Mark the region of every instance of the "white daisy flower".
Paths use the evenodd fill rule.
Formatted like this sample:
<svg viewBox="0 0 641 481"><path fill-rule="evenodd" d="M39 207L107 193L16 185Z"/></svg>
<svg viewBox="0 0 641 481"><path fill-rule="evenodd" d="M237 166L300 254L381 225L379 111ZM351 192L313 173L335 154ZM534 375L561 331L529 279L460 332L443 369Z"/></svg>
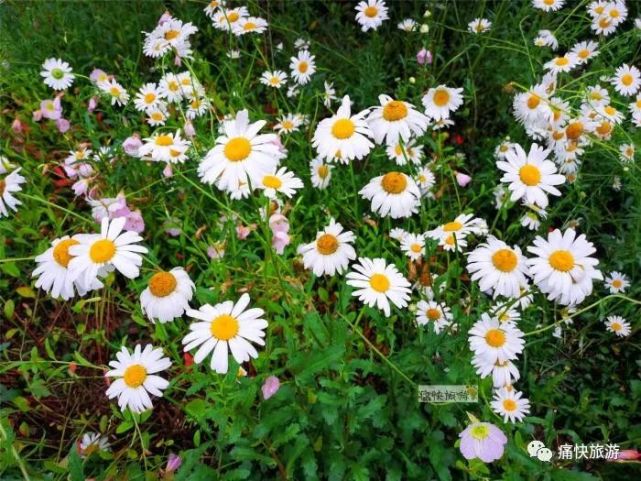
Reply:
<svg viewBox="0 0 641 481"><path fill-rule="evenodd" d="M421 136L426 130L430 120L423 114L417 111L412 104L400 100L396 100L387 95L379 95L379 106L372 107L368 116L367 121L376 143L381 144L385 141L389 145L395 145L402 140L404 143L408 143L412 136Z"/></svg>
<svg viewBox="0 0 641 481"><path fill-rule="evenodd" d="M622 144L619 148L620 156L620 160L624 163L630 163L634 161L635 154L636 150L634 144Z"/></svg>
<svg viewBox="0 0 641 481"><path fill-rule="evenodd" d="M103 286L97 278L102 277L115 268L127 278L132 279L138 277L140 267L142 263L142 255L148 252L147 248L138 244L143 238L133 231L122 231L126 221L126 217L118 217L111 220L106 217L102 219L100 234L91 234L79 235L75 237L80 243L69 246L69 253L72 257L68 265L70 280L77 281L86 289Z"/></svg>
<svg viewBox="0 0 641 481"><path fill-rule="evenodd" d="M228 373L228 364L229 350L238 364L245 362L258 357L258 353L251 342L264 347L265 330L269 324L262 318L264 311L258 307L246 310L250 302L250 296L244 293L237 302L227 301L213 305L205 304L197 310L191 309L187 311L187 315L198 320L190 325L190 331L182 341L185 353L199 347L194 357L194 363L199 364L213 351L210 363L211 369L220 374Z"/></svg>
<svg viewBox="0 0 641 481"><path fill-rule="evenodd" d="M453 250L460 251L467 246L466 237L472 234L483 236L487 235L488 230L486 222L482 219L473 217L473 214L461 214L452 221L443 224L432 230L425 232L425 236L438 241L440 246L447 250Z"/></svg>
<svg viewBox="0 0 641 481"><path fill-rule="evenodd" d="M322 158L314 158L310 163L311 177L312 185L319 189L324 189L328 186L331 178L333 166L324 162Z"/></svg>
<svg viewBox="0 0 641 481"><path fill-rule="evenodd" d="M616 271L611 271L605 278L605 284L608 288L611 294L621 293L626 291L626 290L630 285L630 281L626 275Z"/></svg>
<svg viewBox="0 0 641 481"><path fill-rule="evenodd" d="M521 422L526 415L530 413L530 403L528 399L524 397L521 392L509 387L510 388L505 387L495 391L493 401L491 402L491 406L495 413L496 413L503 417L504 422Z"/></svg>
<svg viewBox="0 0 641 481"><path fill-rule="evenodd" d="M120 352L116 353L117 360L108 363L113 368L104 375L117 378L109 387L106 392L109 399L117 397L119 406L122 411L128 408L135 413L141 413L153 407L149 394L162 397L162 391L168 387L169 382L156 374L169 368L171 364L170 358L165 357L161 348L154 348L149 344L142 350L138 343L131 354L124 345Z"/></svg>
<svg viewBox="0 0 641 481"><path fill-rule="evenodd" d="M69 64L61 60L62 59L48 58L42 65L43 70L39 73L43 78L44 83L55 90L65 90L73 84L75 77Z"/></svg>
<svg viewBox="0 0 641 481"><path fill-rule="evenodd" d="M501 323L495 318L490 317L487 313L483 313L481 317L472 327L469 332L470 335L469 340L470 348L476 355L488 363L504 362L510 360L514 360L523 350L524 345L523 332L513 324L509 323Z"/></svg>
<svg viewBox="0 0 641 481"><path fill-rule="evenodd" d="M546 159L550 151L544 149L533 142L527 155L520 145L515 144L514 150L506 153L506 161L497 161L497 167L505 172L500 182L509 183L508 187L512 194L510 198L513 202L524 197L527 202L546 208L548 204L547 194L560 196L561 192L553 186L565 183L565 177L557 173L557 169L554 163Z"/></svg>
<svg viewBox="0 0 641 481"><path fill-rule="evenodd" d="M410 18L407 18L398 23L397 26L398 29L407 32L412 32L416 30L418 25L416 21Z"/></svg>
<svg viewBox="0 0 641 481"><path fill-rule="evenodd" d="M210 108L211 104L208 98L204 96L198 95L192 97L189 99L188 108L185 115L188 119L192 120L205 114Z"/></svg>
<svg viewBox="0 0 641 481"><path fill-rule="evenodd" d="M383 21L389 19L387 6L383 0L366 0L358 3L355 9L357 13L355 17L357 22L361 25L361 29L364 33L370 29L375 30L382 25Z"/></svg>
<svg viewBox="0 0 641 481"><path fill-rule="evenodd" d="M111 105L115 105L124 106L128 102L130 97L127 91L114 79L110 79L103 82L100 82L97 84L99 89L108 94L111 100Z"/></svg>
<svg viewBox="0 0 641 481"><path fill-rule="evenodd" d="M266 122L263 120L250 124L248 110L239 111L235 118L222 122L222 134L216 140L216 145L206 155L198 167L198 171L202 182L210 184L215 184L218 189L228 192L234 198L243 197L250 181L255 187L263 175L275 169L286 154L279 148L278 137L274 134L257 134Z"/></svg>
<svg viewBox="0 0 641 481"><path fill-rule="evenodd" d="M291 75L298 84L303 85L307 84L311 80L311 76L315 73L316 69L314 60L315 56L311 55L309 51L305 50L298 51L297 57L291 57L291 61L290 65Z"/></svg>
<svg viewBox="0 0 641 481"><path fill-rule="evenodd" d="M537 257L527 259L533 281L543 293L547 294L549 300L557 301L564 305L580 304L593 290L593 279L602 279L602 273L595 268L599 261L591 256L596 250L591 242L588 242L584 235L576 236L576 232L572 229L568 229L563 233L557 229L547 235L547 240L538 235L534 241L534 245L526 249Z"/></svg>
<svg viewBox="0 0 641 481"><path fill-rule="evenodd" d="M491 295L495 298L499 295L510 298L518 298L522 289L526 289L528 285L527 277L528 271L524 258L518 246L511 247L493 236L489 236L486 242L481 244L468 254L467 269L471 275L471 280L479 282L479 286L482 291Z"/></svg>
<svg viewBox="0 0 641 481"><path fill-rule="evenodd" d="M181 138L179 130L174 133L158 133L144 139L144 144L139 148L138 155L142 158L149 158L153 161L158 161L170 163L183 163L187 158L186 152L191 145L190 141Z"/></svg>
<svg viewBox="0 0 641 481"><path fill-rule="evenodd" d="M402 166L406 164L408 160L417 165L421 164L424 156L423 149L419 146L417 147L415 139L410 139L407 143L399 142L395 144L388 144L386 148L386 152L390 160L394 160L398 166Z"/></svg>
<svg viewBox="0 0 641 481"><path fill-rule="evenodd" d="M423 196L428 195L436 183L436 178L434 174L428 166L422 166L415 175L415 179Z"/></svg>
<svg viewBox="0 0 641 481"><path fill-rule="evenodd" d="M204 10L207 15L212 19L214 15L221 7L225 7L226 3L224 0L211 0L207 5Z"/></svg>
<svg viewBox="0 0 641 481"><path fill-rule="evenodd" d="M463 103L462 88L451 88L444 85L440 85L434 88L430 88L427 93L421 100L426 110L425 112L427 116L435 120L448 119L451 113L456 111Z"/></svg>
<svg viewBox="0 0 641 481"><path fill-rule="evenodd" d="M398 227L394 228L392 228L389 233L390 238L398 241L402 241L406 235L410 234L409 233L403 229Z"/></svg>
<svg viewBox="0 0 641 481"><path fill-rule="evenodd" d="M641 85L641 72L635 66L631 66L624 64L617 68L614 75L610 81L617 92L623 95L628 96L636 95Z"/></svg>
<svg viewBox="0 0 641 481"><path fill-rule="evenodd" d="M178 103L183 100L185 91L181 84L181 80L175 73L166 73L160 80L158 89L163 99L170 103Z"/></svg>
<svg viewBox="0 0 641 481"><path fill-rule="evenodd" d="M341 224L331 219L329 225L321 231L317 233L315 241L307 244L300 245L297 252L302 255L304 267L313 271L316 276L341 274L348 266L350 261L356 259L356 254L352 244L355 242L356 237L352 232L344 230Z"/></svg>
<svg viewBox="0 0 641 481"><path fill-rule="evenodd" d="M416 323L421 326L432 324L436 334L440 334L445 329L449 327L452 323L453 316L449 307L431 300L430 301L420 300L416 307Z"/></svg>
<svg viewBox="0 0 641 481"><path fill-rule="evenodd" d="M246 6L243 6L231 9L219 8L213 15L212 22L214 27L223 31L232 31L237 23L238 23L243 19L249 17L249 12Z"/></svg>
<svg viewBox="0 0 641 481"><path fill-rule="evenodd" d="M135 107L138 111L145 112L158 106L160 102L162 102L159 90L155 83L147 83L140 88L135 97L134 102Z"/></svg>
<svg viewBox="0 0 641 481"><path fill-rule="evenodd" d="M491 29L491 23L488 19L482 18L477 18L468 23L468 32L475 34L479 34L487 32Z"/></svg>
<svg viewBox="0 0 641 481"><path fill-rule="evenodd" d="M110 446L108 437L95 432L89 432L83 434L82 438L79 440L77 445L79 454L82 457L86 457L98 451L110 451Z"/></svg>
<svg viewBox="0 0 641 481"><path fill-rule="evenodd" d="M487 362L485 358L475 355L472 360L472 363L475 368L478 375L482 378L492 375L493 385L494 388L499 388L513 384L520 379L520 374L517 367L510 361L498 362Z"/></svg>
<svg viewBox="0 0 641 481"><path fill-rule="evenodd" d="M394 219L408 217L417 212L420 204L421 193L415 181L404 173L392 171L384 175L373 178L366 186L358 192L364 198L371 201L371 209L382 217L390 216Z"/></svg>
<svg viewBox="0 0 641 481"><path fill-rule="evenodd" d="M603 105L607 105L610 103L610 99L609 92L604 88L599 85L587 87L586 96L586 101L591 107L595 107Z"/></svg>
<svg viewBox="0 0 641 481"><path fill-rule="evenodd" d="M289 171L285 167L280 167L277 171L276 169L262 176L256 186L258 189L263 190L264 195L271 199L276 198L277 192L288 198L290 198L297 192L295 191L304 187L303 183L294 173Z"/></svg>
<svg viewBox="0 0 641 481"><path fill-rule="evenodd" d="M236 36L240 36L251 33L262 33L266 31L268 26L268 22L264 19L260 17L245 17L234 23L232 30Z"/></svg>
<svg viewBox="0 0 641 481"><path fill-rule="evenodd" d="M319 158L324 159L330 162L338 160L344 164L354 159L359 160L366 156L375 145L368 138L372 133L364 118L368 111L365 111L352 115L349 96L344 96L341 105L335 115L320 121L315 131L312 141L312 145L317 151Z"/></svg>
<svg viewBox="0 0 641 481"><path fill-rule="evenodd" d="M21 184L26 183L26 179L19 174L21 167L11 171L8 175L0 178L0 218L9 216L11 210L15 212L20 204L22 203L13 195L23 190ZM0 156L0 175L7 174L9 165Z"/></svg>
<svg viewBox="0 0 641 481"><path fill-rule="evenodd" d="M155 273L150 277L147 287L140 295L140 302L142 311L149 319L153 324L157 320L161 323L170 322L177 318L182 316L189 307L189 302L192 298L195 287L186 271L181 267L177 267L169 271L160 271Z"/></svg>
<svg viewBox="0 0 641 481"><path fill-rule="evenodd" d="M280 89L286 82L288 77L286 73L282 71L278 70L272 71L266 71L261 75L260 82L265 85L269 87Z"/></svg>
<svg viewBox="0 0 641 481"><path fill-rule="evenodd" d="M425 240L423 234L413 234L409 233L402 237L400 247L402 252L406 254L410 259L415 261L421 259L423 255L425 247Z"/></svg>
<svg viewBox="0 0 641 481"><path fill-rule="evenodd" d="M631 326L629 322L620 316L612 315L613 316L608 316L606 322L605 320L606 329L620 337L628 337L631 333Z"/></svg>
<svg viewBox="0 0 641 481"><path fill-rule="evenodd" d="M533 7L542 10L546 12L555 11L560 9L565 5L565 0L532 0Z"/></svg>
<svg viewBox="0 0 641 481"><path fill-rule="evenodd" d="M524 202L524 206L528 209L523 215L520 220L520 224L524 227L530 230L534 231L538 230L541 225L541 219L545 219L547 216L547 212L543 209L535 205Z"/></svg>
<svg viewBox="0 0 641 481"><path fill-rule="evenodd" d="M548 70L556 74L556 73L569 72L575 68L579 64L576 57L573 53L566 53L565 55L559 56L549 61L544 64L544 69Z"/></svg>
<svg viewBox="0 0 641 481"><path fill-rule="evenodd" d="M360 301L371 307L376 307L384 312L385 316L389 317L391 313L390 302L399 308L406 307L410 298L410 284L392 263L388 265L384 259L380 258L373 259L365 258L359 258L358 263L353 266L353 271L347 274L347 284L355 288L351 295L358 297Z"/></svg>
<svg viewBox="0 0 641 481"><path fill-rule="evenodd" d="M280 118L278 123L273 126L274 130L281 134L288 134L299 130L299 128L302 124L299 114L286 114Z"/></svg>
<svg viewBox="0 0 641 481"><path fill-rule="evenodd" d="M569 52L574 55L576 60L579 64L583 64L595 57L599 54L598 47L598 43L593 41L583 41L575 44Z"/></svg>
<svg viewBox="0 0 641 481"><path fill-rule="evenodd" d="M323 103L326 108L331 108L332 101L336 100L336 92L334 88L332 83L325 81L324 84L324 91L322 96L323 98Z"/></svg>
<svg viewBox="0 0 641 481"><path fill-rule="evenodd" d="M149 109L146 113L147 113L147 117L146 121L149 125L153 127L166 125L165 124L168 118L168 114L166 105L164 102L160 102L156 108Z"/></svg>
<svg viewBox="0 0 641 481"><path fill-rule="evenodd" d="M539 30L537 37L534 40L534 45L539 47L543 47L545 46L549 47L553 50L557 50L559 46L557 38L554 35L552 31L548 30Z"/></svg>

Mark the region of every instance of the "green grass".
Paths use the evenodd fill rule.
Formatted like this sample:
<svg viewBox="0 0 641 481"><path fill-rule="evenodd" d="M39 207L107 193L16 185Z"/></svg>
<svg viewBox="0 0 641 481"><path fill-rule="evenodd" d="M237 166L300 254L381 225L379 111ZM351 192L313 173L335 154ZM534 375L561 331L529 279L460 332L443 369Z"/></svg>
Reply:
<svg viewBox="0 0 641 481"><path fill-rule="evenodd" d="M506 424L491 409L492 381L478 379L471 363L466 331L492 303L467 276L464 256L444 253L429 241L423 266L411 265L388 234L392 226L423 233L465 211L487 220L496 236L525 250L537 234L520 227L520 203L495 210L492 191L501 178L492 152L506 136L528 148L531 141L510 113L514 93L537 82L552 53L531 43L539 28L555 31L563 52L577 41L592 38L583 2L573 2L555 14L543 14L526 2L390 2L391 18L376 32L362 33L354 21L354 2L248 1L249 11L270 21L268 33L237 39L214 29L202 10L204 2L9 2L0 5L0 100L1 154L20 166L27 180L18 213L0 220L0 403L0 480L160 479L170 451L184 460L175 480L244 479L461 479L552 480L635 479L638 464L562 461L546 464L530 459L524 447L535 437L553 449L562 444L617 443L625 450L641 445L638 303L609 295L600 282L560 339L552 337L552 327L561 323L561 308L538 293L519 323L528 343L517 363L523 376L516 386L533 404L524 423ZM51 122L33 122L31 113L53 92L40 81L39 68L46 57L61 57L84 77L97 67L115 75L131 94L166 71L180 72L169 59L155 63L142 54L143 31L151 31L164 10L199 27L193 43L194 59L185 63L201 81L219 116L247 108L252 120L265 119L271 128L278 114L300 112L310 116L310 126L282 138L289 152L284 164L306 183L286 207L292 241L281 257L271 250L271 232L258 211L267 204L261 195L237 202L197 178L197 163L215 143L218 122L213 113L193 121L197 131L187 164L175 166L173 178L162 177L162 166L134 159L117 150L114 163L96 161L97 183L103 198L125 192L129 206L140 209L145 220L144 243L150 250L138 279L109 275L104 289L62 303L33 287L34 257L47 249L55 237L96 230L89 206L66 186L57 186L55 169L78 143L117 146L134 131L147 138L153 131L130 103L124 108L111 107L103 99L94 115L85 109L96 88L80 77L61 100L72 129L62 136ZM418 105L427 88L443 83L464 88L465 101L449 131L431 132L420 139L437 178L437 199L423 201L419 214L404 220L380 219L356 192L372 178L394 168L380 146L362 162L336 167L328 190L311 189L308 164L315 154L310 141L317 123L331 114L320 100L324 80L333 82L339 96L349 93L356 111L375 104L384 92ZM609 142L587 147L577 182L562 187L562 197L553 198L539 234L580 219L580 229L596 246L603 272L624 271L633 281L626 297L638 300L641 269L641 179L638 160L625 166L618 160L618 145L631 141L641 146L639 133L627 120ZM207 363L186 367L181 342L191 321L185 316L170 324L150 324L139 309L139 297L153 271L184 265L197 287L192 306L234 300L247 291L269 320L266 343L255 360L244 365L249 376L237 379L234 361L227 376L211 373ZM447 286L440 299L452 308L459 333L436 335L431 328L416 328L412 310L394 310L390 319L358 302L342 276L318 279L304 269L295 247L312 240L332 216L357 235L356 250L360 256L383 257L414 282L425 268ZM138 342L158 345L172 360L169 388L144 415L123 414L105 395L104 369L122 345L132 348ZM582 90L623 63L639 65L639 32L631 24L640 7L631 1L629 19L615 35L600 40L601 53L585 70L565 76L559 96L575 104ZM319 70L299 97L292 100L257 83L266 68L287 70L295 38L309 38ZM509 440L503 459L492 464L464 461L455 442L469 421L466 412L502 428ZM418 384L477 384L481 394L479 404L417 404ZM89 430L108 434L113 450L80 459L75 441ZM605 331L601 321L613 313L631 321L633 335L621 339ZM430 34L400 32L395 24L407 16L430 25ZM479 15L493 21L493 31L477 37L466 32L467 23ZM270 374L279 377L282 386L275 397L263 402L259 387ZM245 241L236 238L234 217L258 227ZM424 46L435 54L432 66L418 66L414 54ZM226 254L219 261L208 258L207 247L224 241ZM463 189L453 181L455 170L473 175L472 185ZM176 222L183 233L176 237L166 235L164 225ZM9 127L17 117L29 130L18 136ZM616 107L627 113L626 100L610 91ZM183 126L177 114L164 127L170 132ZM242 51L239 61L226 57L231 48ZM620 192L611 188L615 175L624 183Z"/></svg>

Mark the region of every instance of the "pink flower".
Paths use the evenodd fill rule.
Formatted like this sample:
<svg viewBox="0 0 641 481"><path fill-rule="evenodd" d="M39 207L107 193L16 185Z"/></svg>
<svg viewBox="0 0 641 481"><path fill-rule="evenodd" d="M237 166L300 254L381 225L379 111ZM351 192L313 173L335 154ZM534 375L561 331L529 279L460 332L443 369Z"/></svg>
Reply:
<svg viewBox="0 0 641 481"><path fill-rule="evenodd" d="M64 133L68 131L70 127L70 122L64 118L60 118L56 120L56 125L60 133Z"/></svg>
<svg viewBox="0 0 641 481"><path fill-rule="evenodd" d="M416 55L417 63L420 65L431 64L432 62L432 53L424 48L423 47Z"/></svg>
<svg viewBox="0 0 641 481"><path fill-rule="evenodd" d="M172 473L174 472L181 466L182 462L181 457L173 453L170 453L168 457L167 465L165 471L167 473Z"/></svg>
<svg viewBox="0 0 641 481"><path fill-rule="evenodd" d="M277 254L282 255L286 246L290 243L290 237L287 233L283 232L274 232L272 239L272 246L275 250Z"/></svg>
<svg viewBox="0 0 641 481"><path fill-rule="evenodd" d="M247 238L251 231L252 230L248 227L241 224L241 225L236 226L236 230L237 238L241 240L243 240Z"/></svg>
<svg viewBox="0 0 641 481"><path fill-rule="evenodd" d="M190 122L189 120L185 122L183 130L184 130L185 136L189 138L193 138L196 134L195 128L194 127L191 121Z"/></svg>
<svg viewBox="0 0 641 481"><path fill-rule="evenodd" d="M279 379L275 376L269 376L264 382L261 388L264 400L270 399L273 395L277 393L280 387L280 383Z"/></svg>
<svg viewBox="0 0 641 481"><path fill-rule="evenodd" d="M96 68L91 72L90 76L90 80L95 83L97 83L100 79L104 79L107 75L105 71L104 71L100 69Z"/></svg>
<svg viewBox="0 0 641 481"><path fill-rule="evenodd" d="M207 255L212 259L219 259L223 257L225 252L224 247L220 245L210 245L207 250Z"/></svg>
<svg viewBox="0 0 641 481"><path fill-rule="evenodd" d="M610 461L638 460L641 460L641 452L634 449L629 449L627 450L622 450L615 454L615 458Z"/></svg>
<svg viewBox="0 0 641 481"><path fill-rule="evenodd" d="M72 185L72 189L74 192L76 196L86 195L89 189L89 180L87 179L80 179Z"/></svg>
<svg viewBox="0 0 641 481"><path fill-rule="evenodd" d="M181 56L177 55L175 55L174 61L174 65L178 67L180 67L182 65L182 61Z"/></svg>
<svg viewBox="0 0 641 481"><path fill-rule="evenodd" d="M11 125L12 131L16 134L20 134L22 133L24 129L21 121L17 118L15 118Z"/></svg>
<svg viewBox="0 0 641 481"><path fill-rule="evenodd" d="M54 100L49 99L41 101L40 110L42 118L53 120L58 120L62 115L62 110L61 103L59 98L52 99Z"/></svg>
<svg viewBox="0 0 641 481"><path fill-rule="evenodd" d="M33 121L38 122L42 119L43 115L41 110L39 109L34 111L33 110L32 117Z"/></svg>
<svg viewBox="0 0 641 481"><path fill-rule="evenodd" d="M471 182L472 178L472 177L463 173L457 172L456 173L456 180L459 186L461 187L465 187Z"/></svg>
<svg viewBox="0 0 641 481"><path fill-rule="evenodd" d="M87 110L91 113L96 109L98 102L97 97L94 96L89 100Z"/></svg>
<svg viewBox="0 0 641 481"><path fill-rule="evenodd" d="M122 146L125 153L133 157L139 157L139 149L143 145L139 135L138 134L134 134L129 137L123 142Z"/></svg>
<svg viewBox="0 0 641 481"><path fill-rule="evenodd" d="M463 456L469 460L477 458L486 463L492 462L501 458L504 452L505 446L507 442L507 438L501 430L493 424L484 422L474 422L458 435L461 439L460 450Z"/></svg>
<svg viewBox="0 0 641 481"><path fill-rule="evenodd" d="M138 210L128 212L130 214L126 216L126 221L124 227L125 230L135 232L139 234L145 230L145 224L141 214L140 210L136 209Z"/></svg>
<svg viewBox="0 0 641 481"><path fill-rule="evenodd" d="M283 215L279 213L274 213L276 214L271 215L269 219L269 224L270 228L274 233L279 232L287 233L289 229L289 224L287 218Z"/></svg>
<svg viewBox="0 0 641 481"><path fill-rule="evenodd" d="M173 175L173 173L172 164L169 163L168 162L163 170L163 175L168 178L172 177Z"/></svg>
<svg viewBox="0 0 641 481"><path fill-rule="evenodd" d="M158 26L159 26L173 19L171 15L168 11L165 11L159 19L158 22Z"/></svg>

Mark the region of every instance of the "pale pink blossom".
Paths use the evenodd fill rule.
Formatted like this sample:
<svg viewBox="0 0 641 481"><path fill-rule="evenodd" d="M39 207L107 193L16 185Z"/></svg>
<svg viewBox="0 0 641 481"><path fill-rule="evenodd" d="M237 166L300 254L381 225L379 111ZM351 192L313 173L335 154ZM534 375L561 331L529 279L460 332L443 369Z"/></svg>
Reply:
<svg viewBox="0 0 641 481"><path fill-rule="evenodd" d="M277 393L280 387L280 383L279 379L275 376L269 376L264 382L261 388L264 400L270 399L273 395Z"/></svg>
<svg viewBox="0 0 641 481"><path fill-rule="evenodd" d="M56 125L60 133L64 133L68 131L70 128L70 123L67 119L61 118L60 118L56 120Z"/></svg>
<svg viewBox="0 0 641 481"><path fill-rule="evenodd" d="M129 137L123 142L122 146L125 153L133 157L139 157L139 150L143 144L138 134L134 134Z"/></svg>
<svg viewBox="0 0 641 481"><path fill-rule="evenodd" d="M456 172L456 178L457 184L461 187L465 187L471 182L472 178L472 177L466 174L460 172Z"/></svg>

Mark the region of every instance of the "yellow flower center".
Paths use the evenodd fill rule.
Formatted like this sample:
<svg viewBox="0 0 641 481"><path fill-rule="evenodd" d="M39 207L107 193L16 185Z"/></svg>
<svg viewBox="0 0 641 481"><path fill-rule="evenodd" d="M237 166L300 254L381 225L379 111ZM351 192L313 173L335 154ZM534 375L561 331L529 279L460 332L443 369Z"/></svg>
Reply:
<svg viewBox="0 0 641 481"><path fill-rule="evenodd" d="M279 85L280 83L280 78L275 76L273 76L272 78L271 76L270 83L273 85Z"/></svg>
<svg viewBox="0 0 641 481"><path fill-rule="evenodd" d="M527 101L527 105L529 109L533 109L537 108L541 101L540 97L539 96L534 94L530 94Z"/></svg>
<svg viewBox="0 0 641 481"><path fill-rule="evenodd" d="M447 105L450 99L450 95L448 91L445 89L437 89L434 94L433 97L433 101L435 105L439 107L443 107Z"/></svg>
<svg viewBox="0 0 641 481"><path fill-rule="evenodd" d="M439 309L435 308L428 308L426 311L426 315L429 320L434 321L438 320L441 316L441 312Z"/></svg>
<svg viewBox="0 0 641 481"><path fill-rule="evenodd" d="M334 254L337 250L339 245L338 240L334 235L325 233L317 239L316 244L317 250L323 255L329 255Z"/></svg>
<svg viewBox="0 0 641 481"><path fill-rule="evenodd" d="M506 341L506 337L505 332L501 329L495 328L487 331L486 336L485 334L485 339L488 345L492 347L497 348L502 347Z"/></svg>
<svg viewBox="0 0 641 481"><path fill-rule="evenodd" d="M504 399L503 402L503 408L507 411L512 412L510 411L515 411L517 408L517 403L512 399Z"/></svg>
<svg viewBox="0 0 641 481"><path fill-rule="evenodd" d="M621 288L623 284L621 280L619 279L614 279L611 283L611 285L615 288Z"/></svg>
<svg viewBox="0 0 641 481"><path fill-rule="evenodd" d="M399 194L406 190L407 184L407 180L404 174L397 172L389 172L383 176L381 183L382 187L387 193L392 194Z"/></svg>
<svg viewBox="0 0 641 481"><path fill-rule="evenodd" d="M621 82L626 86L630 86L633 82L633 80L634 80L632 75L628 73L625 73L621 78Z"/></svg>
<svg viewBox="0 0 641 481"><path fill-rule="evenodd" d="M422 251L423 250L421 245L417 243L413 243L410 247L410 250L415 253L421 253Z"/></svg>
<svg viewBox="0 0 641 481"><path fill-rule="evenodd" d="M604 109L605 113L610 116L614 116L617 112L617 111L614 107L610 106L606 106Z"/></svg>
<svg viewBox="0 0 641 481"><path fill-rule="evenodd" d="M163 146L163 147L173 145L173 138L169 135L160 135L156 137L155 141L156 145Z"/></svg>
<svg viewBox="0 0 641 481"><path fill-rule="evenodd" d="M164 117L162 113L158 111L152 112L150 116L152 120L159 121L163 120Z"/></svg>
<svg viewBox="0 0 641 481"><path fill-rule="evenodd" d="M397 121L407 117L408 113L408 109L404 102L395 100L392 100L386 104L383 108L383 118L388 121Z"/></svg>
<svg viewBox="0 0 641 481"><path fill-rule="evenodd" d="M2 196L3 195L6 188L6 182L4 179L0 179L0 196Z"/></svg>
<svg viewBox="0 0 641 481"><path fill-rule="evenodd" d="M620 331L622 329L622 325L618 322L613 322L611 325L611 329L616 332Z"/></svg>
<svg viewBox="0 0 641 481"><path fill-rule="evenodd" d="M565 66L569 64L569 61L567 57L557 57L554 61L554 63L558 66Z"/></svg>
<svg viewBox="0 0 641 481"><path fill-rule="evenodd" d="M337 120L333 125L331 130L333 136L339 139L343 139L350 138L353 134L355 130L355 126L352 120L344 118Z"/></svg>
<svg viewBox="0 0 641 481"><path fill-rule="evenodd" d="M375 6L368 6L364 11L365 16L369 17L370 18L375 18L378 13L378 8Z"/></svg>
<svg viewBox="0 0 641 481"><path fill-rule="evenodd" d="M176 289L177 283L176 277L172 273L163 271L154 274L150 279L148 285L151 293L156 297L165 297L171 294Z"/></svg>
<svg viewBox="0 0 641 481"><path fill-rule="evenodd" d="M236 318L228 314L222 314L211 321L210 331L213 337L219 340L226 341L233 338L238 334L239 328L239 324Z"/></svg>
<svg viewBox="0 0 641 481"><path fill-rule="evenodd" d="M272 175L265 175L263 178L262 182L265 187L278 190L277 189L281 188L283 184L280 178L276 176Z"/></svg>
<svg viewBox="0 0 641 481"><path fill-rule="evenodd" d="M116 252L116 247L113 241L106 239L100 239L92 244L89 251L89 256L91 260L95 263L103 263L107 262L113 258Z"/></svg>
<svg viewBox="0 0 641 481"><path fill-rule="evenodd" d="M585 59L589 57L590 53L591 52L587 49L581 49L578 53L578 57L582 59Z"/></svg>
<svg viewBox="0 0 641 481"><path fill-rule="evenodd" d="M144 97L144 101L148 104L150 104L154 102L156 98L156 95L153 93L147 93Z"/></svg>
<svg viewBox="0 0 641 481"><path fill-rule="evenodd" d="M79 244L79 241L72 239L66 239L57 243L53 250L53 257L56 262L63 267L67 268L69 263L73 257L69 253L69 248L74 245ZM0 193L1 195L1 188Z"/></svg>
<svg viewBox="0 0 641 481"><path fill-rule="evenodd" d="M236 162L245 160L250 154L252 150L251 142L244 137L236 137L229 140L225 146L224 151L225 156L231 161Z"/></svg>
<svg viewBox="0 0 641 481"><path fill-rule="evenodd" d="M323 164L318 167L317 172L320 178L324 179L328 176L329 172L329 168L328 166Z"/></svg>
<svg viewBox="0 0 641 481"><path fill-rule="evenodd" d="M620 12L617 9L613 8L610 12L610 17L614 18L618 18L620 16Z"/></svg>
<svg viewBox="0 0 641 481"><path fill-rule="evenodd" d="M492 262L495 268L503 272L512 272L515 268L517 264L518 260L516 254L510 249L504 248L495 252L492 256Z"/></svg>
<svg viewBox="0 0 641 481"><path fill-rule="evenodd" d="M604 136L609 134L611 131L613 126L610 122L606 121L603 121L598 125L596 129L597 133Z"/></svg>
<svg viewBox="0 0 641 481"><path fill-rule="evenodd" d="M309 64L305 61L301 61L298 66L298 69L300 73L306 73L309 67Z"/></svg>
<svg viewBox="0 0 641 481"><path fill-rule="evenodd" d="M450 235L446 238L445 243L447 245L454 246L455 244L455 237L452 233L452 235Z"/></svg>
<svg viewBox="0 0 641 481"><path fill-rule="evenodd" d="M576 140L580 137L583 132L584 128L583 123L579 121L571 122L566 129L566 136L572 140Z"/></svg>
<svg viewBox="0 0 641 481"><path fill-rule="evenodd" d="M165 40L170 41L176 38L180 35L180 31L176 30L168 30L164 35Z"/></svg>
<svg viewBox="0 0 641 481"><path fill-rule="evenodd" d="M110 88L110 94L115 97L119 96L121 92L119 88L114 86Z"/></svg>
<svg viewBox="0 0 641 481"><path fill-rule="evenodd" d="M294 127L294 125L292 121L288 120L284 120L281 122L281 126L283 130L292 130Z"/></svg>
<svg viewBox="0 0 641 481"><path fill-rule="evenodd" d="M123 375L123 379L126 385L131 388L137 388L142 385L145 381L147 377L147 371L145 367L139 364L134 364L128 367L127 367Z"/></svg>
<svg viewBox="0 0 641 481"><path fill-rule="evenodd" d="M239 13L237 12L230 12L227 14L227 18L230 23L236 22L240 17Z"/></svg>
<svg viewBox="0 0 641 481"><path fill-rule="evenodd" d="M380 293L384 293L389 290L390 286L390 282L387 276L383 274L378 274L378 273L371 276L370 281L370 286L376 291Z"/></svg>
<svg viewBox="0 0 641 481"><path fill-rule="evenodd" d="M253 30L257 28L257 25L254 23L249 21L244 24L243 28L245 31L249 31Z"/></svg>
<svg viewBox="0 0 641 481"><path fill-rule="evenodd" d="M180 86L176 81L170 81L168 84L168 86L169 90L174 91L174 92L178 90L179 90Z"/></svg>
<svg viewBox="0 0 641 481"><path fill-rule="evenodd" d="M599 21L599 27L603 29L607 28L610 24L611 23L610 20L604 17L602 17Z"/></svg>
<svg viewBox="0 0 641 481"><path fill-rule="evenodd" d="M556 270L564 272L570 271L574 266L574 257L570 251L564 250L556 250L550 255L548 260L551 267Z"/></svg>
<svg viewBox="0 0 641 481"><path fill-rule="evenodd" d="M463 224L457 221L453 221L445 224L444 223L443 230L446 232L452 232L459 231L463 226Z"/></svg>
<svg viewBox="0 0 641 481"><path fill-rule="evenodd" d="M530 186L534 186L538 185L541 179L541 173L539 169L535 166L531 164L526 164L520 168L519 173L519 178L525 185Z"/></svg>
<svg viewBox="0 0 641 481"><path fill-rule="evenodd" d="M476 424L470 431L470 435L475 439L480 441L485 439L490 436L489 435L489 428L484 424Z"/></svg>

